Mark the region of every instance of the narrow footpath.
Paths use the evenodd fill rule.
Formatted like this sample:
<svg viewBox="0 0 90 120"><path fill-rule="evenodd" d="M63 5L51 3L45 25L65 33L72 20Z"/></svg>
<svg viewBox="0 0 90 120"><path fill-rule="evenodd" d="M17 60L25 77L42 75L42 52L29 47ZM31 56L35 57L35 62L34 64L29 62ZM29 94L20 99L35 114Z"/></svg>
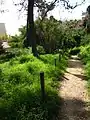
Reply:
<svg viewBox="0 0 90 120"><path fill-rule="evenodd" d="M68 67L61 83L60 91L59 93L62 100L62 102L59 113L59 120L90 120L90 108L88 104L90 101L89 97L87 93L86 84L87 86L87 81L85 79L84 73L83 66L81 62L78 58L77 56L72 56L72 58L70 59L68 63Z"/></svg>

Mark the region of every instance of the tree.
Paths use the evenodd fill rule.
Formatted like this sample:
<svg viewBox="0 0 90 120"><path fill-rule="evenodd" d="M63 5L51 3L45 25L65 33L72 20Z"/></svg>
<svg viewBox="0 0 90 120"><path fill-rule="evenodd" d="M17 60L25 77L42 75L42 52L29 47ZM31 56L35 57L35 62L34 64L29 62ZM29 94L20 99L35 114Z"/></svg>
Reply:
<svg viewBox="0 0 90 120"><path fill-rule="evenodd" d="M86 13L83 21L83 25L86 29L87 33L90 33L90 5L89 5L86 10Z"/></svg>
<svg viewBox="0 0 90 120"><path fill-rule="evenodd" d="M87 8L87 12L90 16L90 4Z"/></svg>
<svg viewBox="0 0 90 120"><path fill-rule="evenodd" d="M27 36L27 42L29 43L29 47L31 44L32 48L32 52L34 56L38 56L36 46L36 37L34 23L33 12L34 4L34 0L28 0L28 7L27 20L27 27L30 28L26 30L28 30L27 33L28 31ZM28 25L29 23L29 27ZM30 40L31 38L31 42Z"/></svg>
<svg viewBox="0 0 90 120"><path fill-rule="evenodd" d="M34 20L33 16L34 12L33 14L34 10L34 7L37 7L39 12L41 12L41 16L42 20L46 17L44 16L47 16L47 13L55 8L58 3L59 5L62 1L64 6L66 9L73 9L82 4L85 0L83 0L83 2L79 4L77 3L73 6L71 5L69 0L53 0L50 2L45 1L47 0L21 0L19 3L15 3L15 5L17 5L21 6L21 9L18 11L26 10L27 12L27 37L26 42L24 42L27 47L30 46L32 47L32 54L33 52L34 56L38 56L36 46L36 36L34 24Z"/></svg>

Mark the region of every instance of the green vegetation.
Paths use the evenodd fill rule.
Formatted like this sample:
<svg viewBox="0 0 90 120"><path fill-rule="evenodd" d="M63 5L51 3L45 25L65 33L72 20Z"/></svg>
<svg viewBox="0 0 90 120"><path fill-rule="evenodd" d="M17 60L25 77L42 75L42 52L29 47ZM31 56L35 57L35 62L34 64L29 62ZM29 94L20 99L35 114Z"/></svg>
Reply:
<svg viewBox="0 0 90 120"><path fill-rule="evenodd" d="M67 60L69 55L79 55L86 66L85 69L88 82L88 90L90 94L90 69L89 71L90 63L90 56L89 58L90 50L90 36L85 29L86 28L81 27L77 27L80 21L75 20L65 21L60 21L56 20L52 15L50 18L45 18L42 23L40 18L35 21L35 22L37 51L38 53L38 57L34 57L32 54L32 44L29 48L25 48L26 34L26 26L21 27L19 30L20 34L14 36L10 36L8 41L11 48L10 47L7 51L1 52L3 51L2 42L0 45L1 54L0 57L0 120L52 120L54 116L58 113L58 107L60 103L60 99L58 95L58 86L59 88L61 78L66 68L67 64ZM42 72L42 70L45 74L45 99L43 102L42 100L40 84L40 72ZM55 64L55 58L56 60L56 67ZM31 44L33 43L29 43L29 45Z"/></svg>
<svg viewBox="0 0 90 120"><path fill-rule="evenodd" d="M90 95L90 44L87 44L89 45L81 46L80 58L81 57L83 62L85 65L85 74L87 78L88 83L88 87L87 85L88 89Z"/></svg>
<svg viewBox="0 0 90 120"><path fill-rule="evenodd" d="M31 119L38 120L52 120L53 114L54 112L54 115L57 111L56 110L58 107L60 101L59 100L58 93L57 89L59 85L60 78L64 71L67 64L65 55L61 58L60 63L58 59L59 59L58 54L56 55L51 55L53 54L47 55L42 55L38 58L36 58L31 54L25 54L27 55L22 54L21 56L15 57L8 61L1 64L0 65L0 120L33 120ZM44 71L45 75L45 85L46 97L44 102L43 103L41 99L40 80L40 72L43 71ZM55 58L57 59L57 64L55 68L54 58L55 60Z"/></svg>
<svg viewBox="0 0 90 120"><path fill-rule="evenodd" d="M74 47L74 48L70 50L70 55L76 55L80 53L80 48L78 47Z"/></svg>
<svg viewBox="0 0 90 120"><path fill-rule="evenodd" d="M85 17L84 21L80 20L61 21L56 20L52 15L50 18L47 18L47 13L52 10L57 6L58 0L48 2L44 0L36 1L32 0L24 1L23 0L19 3L15 2L15 6L21 7L21 11L27 9L27 25L19 28L19 35L9 36L5 35L0 37L0 120L53 120L54 115L58 114L58 107L60 103L60 99L58 95L58 86L59 88L61 78L66 68L67 64L67 60L69 55L79 55L85 65L85 69L88 83L88 90L90 95L90 55L89 57L90 51L90 5L87 9L87 14ZM43 102L42 100L40 82L40 72L44 71L45 77L45 98ZM62 0L64 7L68 9L72 9L78 6L78 2L75 6L72 6L68 0ZM40 15L34 23L33 14L34 16L33 10L35 3ZM11 47L7 50L3 48L2 41L7 39L10 46Z"/></svg>
<svg viewBox="0 0 90 120"><path fill-rule="evenodd" d="M42 23L41 20L42 19L37 19L35 22L36 36L37 50L39 54L43 54L44 53L48 54L57 53L59 52L59 49L66 51L71 48L77 47L80 46L80 43L85 33L85 30L81 28L79 28L77 29L76 27L79 21L75 20L76 21L64 21L66 22L59 21L52 17L52 16L49 18L45 18ZM22 48L24 47L24 43L26 39L26 26L23 26L19 29L20 35L16 35L11 37L9 41L9 45L13 48Z"/></svg>
<svg viewBox="0 0 90 120"><path fill-rule="evenodd" d="M37 58L32 55L32 52L31 47L27 49L28 48L23 48L23 43L26 38L25 36L26 32L26 26L23 27L19 29L20 35L11 36L9 40L9 45L12 47L7 50L7 52L1 54L0 57L0 120L6 120L4 119L11 120L41 120L53 120L51 119L55 116L52 116L57 114L59 103L60 105L60 99L58 95L58 89L61 78L64 72L67 65L67 62L68 50L70 46L65 49L66 48L62 46L64 45L67 46L66 41L66 37L68 42L68 38L65 33L64 29L61 29L63 24L59 23L59 21L58 21L53 18L52 20L46 19L40 26L40 22L38 19L36 22L36 26L37 34L36 32L37 38L37 50L40 55ZM45 77L45 90L46 94L44 103L43 100L42 102L40 83L40 72L44 71ZM56 67L55 64L55 58L56 60ZM64 36L65 38L62 37ZM50 54L45 54L48 53Z"/></svg>

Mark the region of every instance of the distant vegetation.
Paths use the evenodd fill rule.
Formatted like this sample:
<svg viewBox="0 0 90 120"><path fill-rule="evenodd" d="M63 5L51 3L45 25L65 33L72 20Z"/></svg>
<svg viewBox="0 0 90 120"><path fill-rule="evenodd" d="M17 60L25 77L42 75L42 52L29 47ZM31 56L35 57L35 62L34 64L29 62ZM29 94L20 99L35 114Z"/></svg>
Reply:
<svg viewBox="0 0 90 120"><path fill-rule="evenodd" d="M3 48L1 43L0 46L0 50L2 51L0 57L0 120L33 120L52 120L53 118L53 114L55 114L56 115L58 107L60 103L60 99L58 95L58 86L59 88L61 78L64 73L65 69L66 69L68 57L73 54L74 55L79 55L86 66L85 68L88 82L89 94L90 92L90 56L89 57L90 51L90 46L89 48L90 41L90 37L89 33L87 33L86 27L82 25L81 27L81 23L82 21L75 20L65 21L58 21L52 16L49 18L45 18L42 23L40 19L35 20L36 37L38 56L39 57L34 57L32 54L31 46L27 48L24 46L26 38L26 26L21 27L19 30L20 34L19 35L11 36L9 37L8 42L11 47L7 51L3 51ZM44 71L45 77L45 93L46 91L45 101L43 102L41 98L40 77L40 72Z"/></svg>
<svg viewBox="0 0 90 120"><path fill-rule="evenodd" d="M85 66L85 74L88 82L88 86L87 84L89 94L90 96L90 43L84 46L81 46L80 48L81 52L80 53L80 57L81 57L83 62Z"/></svg>
<svg viewBox="0 0 90 120"><path fill-rule="evenodd" d="M57 20L52 16L49 18L47 18L47 13L55 8L61 2L65 9L73 9L82 4L86 0L83 0L79 3L77 3L73 6L69 0L62 0L59 2L56 0L49 2L45 0L25 0L17 1L15 0L14 3L19 8L19 12L24 13L27 11L27 25L20 28L19 29L20 34L13 36L1 36L0 39L0 120L53 120L55 114L55 118L58 113L58 107L60 103L60 99L58 95L58 87L60 87L60 82L65 71L66 70L68 57L73 54L74 55L79 55L84 63L86 67L86 72L88 84L88 90L90 94L90 55L89 57L90 51L90 46L89 48L90 42L90 6L88 6L86 15L84 20L77 20L63 21ZM45 98L46 99L42 100L40 83L40 72L44 72L45 86ZM34 23L34 12L33 8L36 7L39 13L39 17ZM4 49L2 44L7 38L10 46L9 50ZM1 0L1 5L4 5L5 0ZM0 9L0 12L5 12L5 9ZM0 7L3 8L5 7Z"/></svg>
<svg viewBox="0 0 90 120"><path fill-rule="evenodd" d="M39 19L35 21L36 35L37 48L39 49L39 54L40 52L40 48L42 53L42 51L47 54L50 53L55 53L59 52L59 49L67 51L67 50L76 46L76 47L80 46L81 40L83 37L85 33L85 30L79 27L78 29L77 26L79 22L80 21L75 20L74 22L73 20L69 21L61 22L63 21L58 21L53 17L52 16L48 19L46 18L42 23L40 19ZM19 29L20 35L18 35L12 36L9 42L9 43L12 48L23 48L25 43L24 42L25 38L26 40L26 26L23 26L23 27Z"/></svg>

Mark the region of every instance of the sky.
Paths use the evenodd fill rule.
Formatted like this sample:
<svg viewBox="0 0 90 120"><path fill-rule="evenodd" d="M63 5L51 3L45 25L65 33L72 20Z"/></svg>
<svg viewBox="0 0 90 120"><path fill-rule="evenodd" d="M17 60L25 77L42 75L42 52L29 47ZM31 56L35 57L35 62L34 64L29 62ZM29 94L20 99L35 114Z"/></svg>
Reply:
<svg viewBox="0 0 90 120"><path fill-rule="evenodd" d="M20 17L19 14L19 13L16 6L14 6L12 1L19 1L17 0L5 0L5 4L2 6L2 10L3 8L8 9L9 12L1 13L0 14L0 23L5 23L7 34L12 35L18 34L18 27L19 29L22 25L26 25L26 17L21 15ZM64 20L69 19L67 20L74 19L81 19L82 17L82 12L85 12L86 10L86 9L90 3L89 4L89 0L86 0L86 2L80 6L79 6L73 10L72 11L68 11L64 9L65 8L61 6L61 5L56 8L52 11L48 13L48 16L53 15L56 19L61 20L59 19ZM74 5L76 1L77 2L80 3L82 0L70 0L71 4ZM35 18L37 18L37 14L35 12ZM46 0L49 1L53 1L51 0Z"/></svg>

